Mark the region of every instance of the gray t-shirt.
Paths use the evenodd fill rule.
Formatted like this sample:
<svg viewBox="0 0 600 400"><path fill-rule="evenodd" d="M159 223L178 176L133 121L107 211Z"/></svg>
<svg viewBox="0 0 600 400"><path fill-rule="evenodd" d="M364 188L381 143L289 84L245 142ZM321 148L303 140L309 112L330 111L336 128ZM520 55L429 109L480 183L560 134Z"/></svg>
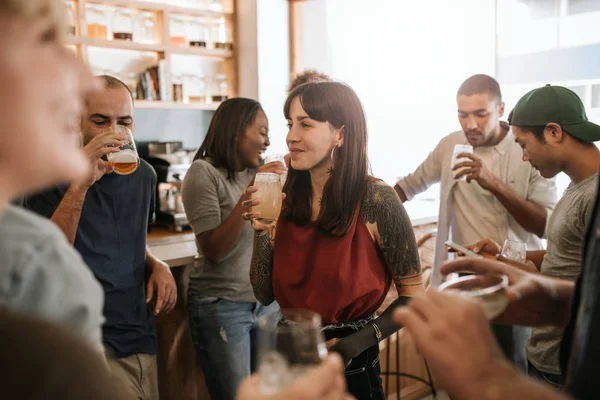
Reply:
<svg viewBox="0 0 600 400"><path fill-rule="evenodd" d="M103 289L77 251L67 241L62 231L52 222L20 207L10 205L0 217L0 305L17 313L43 319L61 324L88 341L95 349L104 354L101 328L104 321L103 313L104 295Z"/></svg>
<svg viewBox="0 0 600 400"><path fill-rule="evenodd" d="M220 168L215 168L208 160L195 160L187 172L182 185L182 197L186 214L195 235L214 229L221 225L230 214L256 173L256 169L248 169L235 174L235 179L227 180L227 170ZM199 261L190 273L189 293L196 296L207 297L216 297L232 301L243 302L257 302L249 278L249 271L253 248L253 230L249 223L244 228L235 246L221 259L212 261L203 256L202 249L198 246Z"/></svg>
<svg viewBox="0 0 600 400"><path fill-rule="evenodd" d="M583 251L583 242L595 203L598 174L596 173L575 185L571 184L566 190L556 206L550 218L547 229L547 252L543 260L540 272L544 275L573 281L577 279L581 268ZM562 337L563 329L554 327L539 327L533 329L527 348L528 360L540 371L557 375L561 374L559 363L560 342Z"/></svg>

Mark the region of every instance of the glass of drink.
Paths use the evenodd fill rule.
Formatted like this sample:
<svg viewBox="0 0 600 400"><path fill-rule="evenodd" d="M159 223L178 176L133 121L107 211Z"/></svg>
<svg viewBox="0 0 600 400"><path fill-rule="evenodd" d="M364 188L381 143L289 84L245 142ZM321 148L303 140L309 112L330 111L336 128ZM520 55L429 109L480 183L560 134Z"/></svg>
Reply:
<svg viewBox="0 0 600 400"><path fill-rule="evenodd" d="M455 165L465 161L469 161L469 159L464 157L460 158L457 158L458 154L465 153L473 154L473 148L471 145L457 144L454 148L450 167L452 171ZM463 170L459 169L460 170L454 171L454 177ZM466 181L466 176L462 176L461 179Z"/></svg>
<svg viewBox="0 0 600 400"><path fill-rule="evenodd" d="M133 139L133 135L130 129L121 125L117 125L117 131L123 136L125 143L121 146L117 152L111 153L108 154L107 158L115 173L122 175L128 175L133 173L139 165L140 161L134 140Z"/></svg>
<svg viewBox="0 0 600 400"><path fill-rule="evenodd" d="M505 291L508 286L508 277L503 274L489 272L481 275L468 275L446 281L438 287L438 291L455 291L464 296L474 298L481 302L486 316L490 321L497 317L505 310L508 305L508 299L506 296Z"/></svg>
<svg viewBox="0 0 600 400"><path fill-rule="evenodd" d="M526 260L527 252L526 243L520 241L506 240L505 241L501 251L501 255L507 259L520 262L525 262Z"/></svg>
<svg viewBox="0 0 600 400"><path fill-rule="evenodd" d="M253 199L258 199L261 203L257 206L253 207L253 212L259 212L260 214L258 221L264 223L270 223L276 220L279 216L281 210L282 196L280 178L278 174L272 173L256 173L254 186L259 190L251 195Z"/></svg>
<svg viewBox="0 0 600 400"><path fill-rule="evenodd" d="M260 392L269 395L275 394L311 368L319 364L327 355L327 349L321 330L321 318L319 314L306 310L284 309L279 312L259 318L258 345L258 368L260 383Z"/></svg>
<svg viewBox="0 0 600 400"><path fill-rule="evenodd" d="M269 155L264 158L264 164L268 164L272 162L281 162L285 168L286 166L287 168L283 155L279 154L272 154L274 155ZM287 171L279 175L280 177L281 187L283 190L283 187L287 179Z"/></svg>

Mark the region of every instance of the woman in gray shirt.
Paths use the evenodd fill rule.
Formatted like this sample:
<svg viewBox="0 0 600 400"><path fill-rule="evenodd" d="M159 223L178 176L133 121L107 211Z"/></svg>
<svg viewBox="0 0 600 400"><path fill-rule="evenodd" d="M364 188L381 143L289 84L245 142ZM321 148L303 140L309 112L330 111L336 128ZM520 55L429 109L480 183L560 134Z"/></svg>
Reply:
<svg viewBox="0 0 600 400"><path fill-rule="evenodd" d="M270 144L268 134L268 120L260 104L254 100L243 98L234 98L221 103L211 122L205 139L184 179L182 193L185 212L196 237L200 260L191 272L188 294L189 323L195 348L202 364L211 398L222 400L234 399L240 382L251 373L253 357L253 332L257 325L257 319L278 309L277 303L264 307L257 302L248 277L253 245L253 230L241 215L246 211L245 207L252 203L250 187L257 172L283 173L286 167L278 162L261 166L261 156Z"/></svg>

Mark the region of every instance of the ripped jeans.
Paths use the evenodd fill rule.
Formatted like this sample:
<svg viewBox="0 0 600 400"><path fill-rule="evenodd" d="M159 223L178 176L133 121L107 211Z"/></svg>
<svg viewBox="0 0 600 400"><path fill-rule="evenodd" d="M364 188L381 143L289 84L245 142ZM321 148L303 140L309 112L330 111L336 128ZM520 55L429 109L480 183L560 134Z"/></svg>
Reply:
<svg viewBox="0 0 600 400"><path fill-rule="evenodd" d="M265 307L257 303L234 302L214 297L206 297L190 296L188 303L188 315L191 334L196 353L204 371L205 378L211 398L217 400L235 400L238 387L242 380L248 376L254 371L255 359L255 341L258 317L275 312L279 309L277 302Z"/></svg>

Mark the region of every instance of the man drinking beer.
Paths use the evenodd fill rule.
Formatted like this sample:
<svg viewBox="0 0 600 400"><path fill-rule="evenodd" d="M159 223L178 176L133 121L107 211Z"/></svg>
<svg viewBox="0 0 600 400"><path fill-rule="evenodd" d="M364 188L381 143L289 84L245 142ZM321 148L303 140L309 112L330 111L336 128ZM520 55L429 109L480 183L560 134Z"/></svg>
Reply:
<svg viewBox="0 0 600 400"><path fill-rule="evenodd" d="M151 255L146 245L147 226L153 217L156 175L151 166L141 159L135 171L115 173L109 161L124 155L131 149L135 152L129 131L135 131L132 94L124 83L110 76L96 77L104 88L87 97L81 127L84 150L91 162L93 173L84 180L72 184L66 188L59 188L27 198L25 206L51 219L58 225L82 256L104 288L105 295L103 339L113 374L141 399L158 399L156 352L156 336L152 314L171 310L175 304L177 295L176 286L168 266ZM151 310L148 305L155 295L157 299ZM146 272L150 276L147 285L144 280Z"/></svg>

